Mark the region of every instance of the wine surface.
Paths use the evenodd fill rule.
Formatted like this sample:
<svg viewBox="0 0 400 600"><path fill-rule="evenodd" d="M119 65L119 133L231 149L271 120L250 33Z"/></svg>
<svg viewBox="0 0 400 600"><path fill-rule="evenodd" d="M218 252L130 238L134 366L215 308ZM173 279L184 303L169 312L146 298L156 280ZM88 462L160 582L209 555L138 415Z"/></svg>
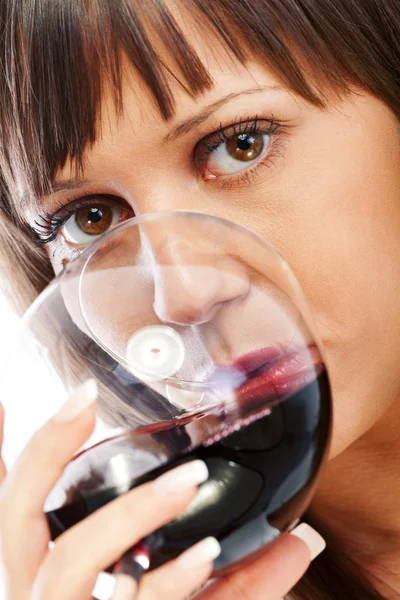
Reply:
<svg viewBox="0 0 400 600"><path fill-rule="evenodd" d="M150 435L154 448L165 444L175 446L173 452L174 458L160 468L156 468L145 476L131 481L128 488L134 487L185 461L196 459L205 460L209 470L209 479L200 486L197 496L184 514L152 535L149 541L151 548L151 569L173 558L204 537L215 536L221 544L222 552L215 565L217 571L231 566L259 549L295 524L306 508L314 490L316 479L330 440L331 404L329 384L326 372L322 371L318 378L270 410L261 410L250 417L238 421L233 429L232 424L218 430L217 435L208 437L203 444L185 452L185 434L180 426L174 439L174 428L167 431L159 431L152 426L140 432L143 443ZM119 494L117 486L92 493L75 493L74 500L46 514L53 539ZM137 518L133 509L132 519ZM96 447L88 452L97 452Z"/></svg>

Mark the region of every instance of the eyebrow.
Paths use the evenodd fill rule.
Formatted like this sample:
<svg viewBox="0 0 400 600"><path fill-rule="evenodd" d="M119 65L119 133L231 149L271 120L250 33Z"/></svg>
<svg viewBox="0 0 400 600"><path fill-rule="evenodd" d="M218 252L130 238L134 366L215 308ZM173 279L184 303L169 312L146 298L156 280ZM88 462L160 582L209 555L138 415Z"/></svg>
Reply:
<svg viewBox="0 0 400 600"><path fill-rule="evenodd" d="M53 185L52 184L51 194L57 193L57 192L65 190L72 190L89 184L89 180L81 178L74 178L64 181L55 181Z"/></svg>
<svg viewBox="0 0 400 600"><path fill-rule="evenodd" d="M259 93L266 90L276 91L282 89L281 86L260 86L250 89L238 92L231 93L223 97L204 108L199 114L184 121L175 126L163 139L163 143L167 143L173 141L186 134L194 128L201 124L219 109L226 104L237 97ZM89 184L89 180L81 178L73 178L65 181L55 181L49 195L54 194L60 191L73 190Z"/></svg>
<svg viewBox="0 0 400 600"><path fill-rule="evenodd" d="M22 216L24 219L24 211L30 212L32 211L41 213L39 212L45 203L45 199L60 191L67 190L74 190L89 184L90 180L76 177L63 181L55 181L52 185L50 191L41 197L34 196L30 193L22 194L20 198L20 204L22 212Z"/></svg>
<svg viewBox="0 0 400 600"><path fill-rule="evenodd" d="M173 141L185 134L195 127L201 124L220 108L232 100L240 96L255 94L267 90L282 90L280 86L261 86L239 92L231 93L223 97L211 104L207 106L197 115L189 119L184 121L177 125L164 137L163 142L165 143Z"/></svg>

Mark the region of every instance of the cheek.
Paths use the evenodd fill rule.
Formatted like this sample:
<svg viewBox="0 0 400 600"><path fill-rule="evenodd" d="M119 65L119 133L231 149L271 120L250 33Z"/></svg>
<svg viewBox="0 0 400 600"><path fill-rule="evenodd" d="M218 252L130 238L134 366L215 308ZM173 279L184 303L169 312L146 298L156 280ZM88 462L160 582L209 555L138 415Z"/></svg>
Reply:
<svg viewBox="0 0 400 600"><path fill-rule="evenodd" d="M313 269L307 270L304 264L299 268L299 276L309 290L322 334L326 340L333 384L335 411L335 427L332 454L337 454L374 425L384 414L400 393L400 369L397 357L400 351L400 315L398 301L398 291L400 284L400 169L398 124L387 110L374 100L364 107L363 119L354 123L349 132L333 137L325 155L316 165L315 182L310 188L316 210L309 211L309 224L315 234L309 243L315 275L311 277Z"/></svg>
<svg viewBox="0 0 400 600"><path fill-rule="evenodd" d="M332 455L339 453L378 421L400 393L400 366L397 358L400 352L400 315L398 297L400 285L400 142L397 122L389 111L378 101L370 99L366 103L329 115L320 112L313 124L313 131L301 133L285 156L285 170L278 193L264 210L262 235L275 245L294 270L311 305L326 348L334 395L335 421ZM272 185L268 195L273 197Z"/></svg>

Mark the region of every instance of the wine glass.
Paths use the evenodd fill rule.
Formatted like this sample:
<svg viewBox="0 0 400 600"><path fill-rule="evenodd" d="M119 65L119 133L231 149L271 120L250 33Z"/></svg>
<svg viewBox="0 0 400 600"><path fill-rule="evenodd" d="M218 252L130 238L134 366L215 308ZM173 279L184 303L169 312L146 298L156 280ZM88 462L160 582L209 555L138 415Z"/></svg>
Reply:
<svg viewBox="0 0 400 600"><path fill-rule="evenodd" d="M33 406L18 391L19 382L13 378L13 404L18 403L18 415L7 426L21 432L21 421L25 422L21 444L64 403L72 391L88 377L95 378L99 386L95 431L73 458L46 500L45 509L53 539L112 499L182 463L199 457L207 464L209 476L184 514L151 535L149 569L157 568L203 538L214 535L223 549L214 566L217 573L233 568L298 523L310 500L329 445L331 428L331 393L321 345L310 310L293 273L275 249L252 231L226 220L195 212L174 211L149 214L127 220L96 239L71 260L28 310L22 321L17 347L11 358L13 364L35 365L35 382L46 382L43 399Z"/></svg>

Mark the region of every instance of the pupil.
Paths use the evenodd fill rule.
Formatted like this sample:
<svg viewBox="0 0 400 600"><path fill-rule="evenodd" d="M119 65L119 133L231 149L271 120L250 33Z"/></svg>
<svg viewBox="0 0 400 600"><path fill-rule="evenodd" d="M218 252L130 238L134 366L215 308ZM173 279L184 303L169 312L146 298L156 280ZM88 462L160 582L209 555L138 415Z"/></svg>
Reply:
<svg viewBox="0 0 400 600"><path fill-rule="evenodd" d="M102 211L99 209L95 208L91 208L88 213L88 222L91 223L97 223L102 219L103 215Z"/></svg>
<svg viewBox="0 0 400 600"><path fill-rule="evenodd" d="M254 136L248 135L243 134L238 136L238 140L237 144L239 149L245 151L249 150L254 143L255 141Z"/></svg>

